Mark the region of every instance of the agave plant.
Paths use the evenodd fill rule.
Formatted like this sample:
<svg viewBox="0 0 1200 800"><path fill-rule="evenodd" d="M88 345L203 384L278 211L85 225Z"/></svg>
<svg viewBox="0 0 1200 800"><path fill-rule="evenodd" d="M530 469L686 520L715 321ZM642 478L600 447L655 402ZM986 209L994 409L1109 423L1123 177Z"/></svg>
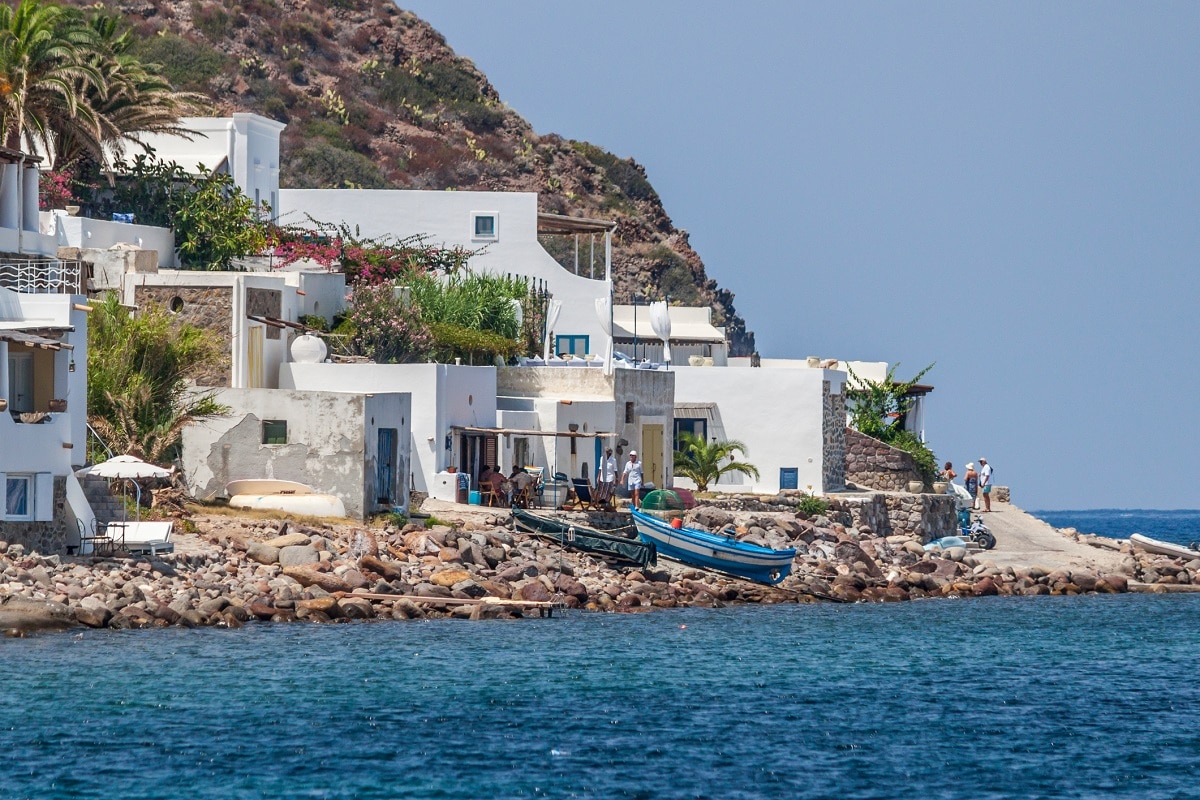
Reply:
<svg viewBox="0 0 1200 800"><path fill-rule="evenodd" d="M760 477L759 472L755 466L749 463L735 460L737 455L746 453L746 445L738 440L715 440L708 443L701 437L689 432L680 432L679 439L681 449L676 450L674 456L674 470L676 474L692 480L696 485L699 492L707 491L709 484L715 483L725 474L739 473L748 475L756 479Z"/></svg>

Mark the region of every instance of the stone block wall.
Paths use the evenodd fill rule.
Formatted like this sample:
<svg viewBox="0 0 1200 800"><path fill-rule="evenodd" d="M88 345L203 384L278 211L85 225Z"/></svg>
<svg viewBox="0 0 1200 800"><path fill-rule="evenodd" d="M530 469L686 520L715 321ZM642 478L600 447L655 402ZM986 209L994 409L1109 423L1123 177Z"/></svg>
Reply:
<svg viewBox="0 0 1200 800"><path fill-rule="evenodd" d="M845 479L861 487L883 491L902 492L906 490L908 482L922 480L911 455L852 429L845 427Z"/></svg>
<svg viewBox="0 0 1200 800"><path fill-rule="evenodd" d="M38 522L0 522L0 539L10 544L21 544L29 551L35 551L42 554L65 554L68 537L68 523L65 506L66 476L54 478L53 520Z"/></svg>
<svg viewBox="0 0 1200 800"><path fill-rule="evenodd" d="M923 542L958 534L956 509L954 498L947 494L876 494L847 498L829 498L831 509L849 513L854 526L865 525L880 535L918 534Z"/></svg>
<svg viewBox="0 0 1200 800"><path fill-rule="evenodd" d="M227 354L232 353L232 306L233 291L231 287L145 286L138 286L135 290L134 302L140 306L147 303L155 303L171 310L177 320L181 323L189 323L206 330L216 338L220 352ZM220 359L219 365L195 377L197 385L211 387L226 387L231 385L232 375L232 363L230 357Z"/></svg>
<svg viewBox="0 0 1200 800"><path fill-rule="evenodd" d="M847 439L845 394L831 394L830 382L827 380L823 382L823 483L825 491L839 491L845 488L847 466Z"/></svg>

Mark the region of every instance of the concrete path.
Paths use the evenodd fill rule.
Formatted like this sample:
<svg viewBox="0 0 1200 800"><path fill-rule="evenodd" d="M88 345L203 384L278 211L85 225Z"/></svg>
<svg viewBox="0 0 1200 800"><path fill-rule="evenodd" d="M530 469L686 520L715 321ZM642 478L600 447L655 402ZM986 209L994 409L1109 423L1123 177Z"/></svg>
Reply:
<svg viewBox="0 0 1200 800"><path fill-rule="evenodd" d="M1010 503L993 502L991 513L980 513L979 518L996 535L997 545L993 550L979 553L975 557L981 561L991 561L1000 567L1028 568L1037 565L1051 570L1061 567L1079 567L1105 572L1116 572L1122 564L1126 564L1129 557L1119 552L1078 542Z"/></svg>

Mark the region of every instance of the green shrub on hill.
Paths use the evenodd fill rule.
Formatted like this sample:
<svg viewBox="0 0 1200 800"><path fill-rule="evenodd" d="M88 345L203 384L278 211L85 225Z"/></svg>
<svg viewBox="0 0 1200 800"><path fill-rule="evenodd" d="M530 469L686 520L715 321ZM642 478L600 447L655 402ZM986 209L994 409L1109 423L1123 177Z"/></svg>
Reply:
<svg viewBox="0 0 1200 800"><path fill-rule="evenodd" d="M357 152L340 148L323 139L310 142L287 156L288 170L281 174L281 188L353 188L376 189L388 188L389 184L376 162Z"/></svg>
<svg viewBox="0 0 1200 800"><path fill-rule="evenodd" d="M231 60L225 55L206 43L198 42L170 33L165 33L136 41L132 54L142 61L162 65L164 77L177 89L194 91L205 90L208 81L231 67Z"/></svg>

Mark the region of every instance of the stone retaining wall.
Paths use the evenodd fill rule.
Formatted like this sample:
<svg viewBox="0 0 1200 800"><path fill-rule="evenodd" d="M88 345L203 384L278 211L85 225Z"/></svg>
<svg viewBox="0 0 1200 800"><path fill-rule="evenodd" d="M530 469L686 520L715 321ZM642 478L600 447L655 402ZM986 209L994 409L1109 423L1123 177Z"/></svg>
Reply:
<svg viewBox="0 0 1200 800"><path fill-rule="evenodd" d="M877 534L883 536L905 534L920 536L922 542L928 542L944 536L958 535L957 516L954 497L947 495L898 493L900 494L876 494L847 498L829 498L831 510L836 510L848 514L854 526L865 525Z"/></svg>
<svg viewBox="0 0 1200 800"><path fill-rule="evenodd" d="M67 520L65 508L66 477L54 477L53 520L38 522L6 522L0 525L0 538L9 544L20 544L28 550L46 554L65 554L68 539Z"/></svg>
<svg viewBox="0 0 1200 800"><path fill-rule="evenodd" d="M879 536L906 534L919 536L923 542L958 533L955 500L949 495L899 493L895 494L874 493L847 496L827 495L821 498L830 505L826 516L831 523L839 523L849 527L867 526ZM764 512L795 512L805 495L802 491L786 491L774 496L730 495L704 500L702 505L733 511Z"/></svg>
<svg viewBox="0 0 1200 800"><path fill-rule="evenodd" d="M852 429L845 428L846 454L845 479L857 486L884 491L904 492L909 481L923 480L910 453L893 447Z"/></svg>
<svg viewBox="0 0 1200 800"><path fill-rule="evenodd" d="M846 413L845 394L832 394L830 382L826 380L823 384L823 460L822 471L824 491L839 491L845 488L847 461L847 429L845 425Z"/></svg>

